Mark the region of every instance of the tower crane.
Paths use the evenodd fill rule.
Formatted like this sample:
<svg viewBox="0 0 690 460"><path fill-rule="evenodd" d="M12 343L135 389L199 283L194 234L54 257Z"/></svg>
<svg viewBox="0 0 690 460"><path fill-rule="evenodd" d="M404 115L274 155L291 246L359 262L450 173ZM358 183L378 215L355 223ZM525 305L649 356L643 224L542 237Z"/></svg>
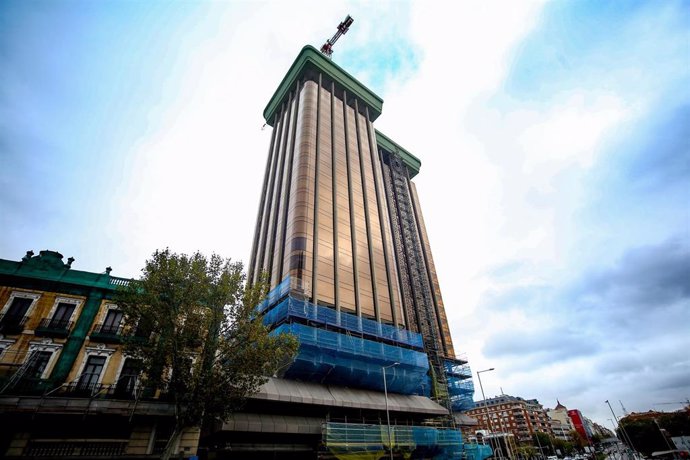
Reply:
<svg viewBox="0 0 690 460"><path fill-rule="evenodd" d="M333 47L338 39L349 30L349 28L353 22L353 18L348 14L344 21L339 24L337 32L333 36L333 37L327 40L321 48L320 51L330 59L332 55L333 51Z"/></svg>

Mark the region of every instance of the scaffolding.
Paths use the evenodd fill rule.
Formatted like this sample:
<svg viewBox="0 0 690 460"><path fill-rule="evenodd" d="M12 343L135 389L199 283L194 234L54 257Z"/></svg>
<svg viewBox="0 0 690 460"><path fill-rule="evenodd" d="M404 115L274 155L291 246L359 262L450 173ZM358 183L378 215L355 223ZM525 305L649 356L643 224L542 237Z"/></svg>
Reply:
<svg viewBox="0 0 690 460"><path fill-rule="evenodd" d="M405 260L407 278L403 281L409 283L412 303L408 302L407 308L414 306L407 316L416 317L416 321L423 338L423 345L430 364L429 375L432 386L431 396L435 401L448 409L449 415L446 420L449 426L454 428L455 424L452 414L453 408L444 360L445 352L440 331L434 298L428 275L428 269L417 222L416 212L409 189L409 179L407 171L399 155L391 152L389 159L390 166L388 180L391 186L390 191L392 202L396 203L397 223L393 232L397 239L396 246L400 257Z"/></svg>
<svg viewBox="0 0 690 460"><path fill-rule="evenodd" d="M448 383L449 400L453 411L465 411L474 408L474 403L473 399L474 391L474 387L472 379L472 373L470 367L467 363L461 363L450 361L445 361L446 379Z"/></svg>
<svg viewBox="0 0 690 460"><path fill-rule="evenodd" d="M421 458L437 460L463 459L463 446L461 432L452 429L421 426L408 426L394 425L390 426L390 442L388 426L375 424L338 423L329 422L323 425L322 436L324 450L337 459L377 460L383 458L387 458L392 448L395 458Z"/></svg>
<svg viewBox="0 0 690 460"><path fill-rule="evenodd" d="M296 323L285 323L272 330L272 334L290 333L298 338L300 347L293 363L285 372L284 376L290 378L383 391L383 366L398 362L400 364L387 370L387 390L395 393L420 395L428 394L428 386L426 376L429 369L428 361L425 353L341 333Z"/></svg>
<svg viewBox="0 0 690 460"><path fill-rule="evenodd" d="M317 305L307 301L301 300L288 296L264 313L263 321L266 326L273 326L286 322L290 322L294 320L347 333L352 333L375 340L380 339L388 342L422 350L423 343L421 334L405 329L401 329L369 319L360 317L356 315Z"/></svg>

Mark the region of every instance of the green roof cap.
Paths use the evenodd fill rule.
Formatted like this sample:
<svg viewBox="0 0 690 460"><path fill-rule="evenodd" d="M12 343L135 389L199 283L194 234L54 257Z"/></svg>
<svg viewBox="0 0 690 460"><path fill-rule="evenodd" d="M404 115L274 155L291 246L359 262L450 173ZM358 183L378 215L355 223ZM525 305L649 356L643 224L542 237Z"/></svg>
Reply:
<svg viewBox="0 0 690 460"><path fill-rule="evenodd" d="M0 259L0 279L6 276L34 279L49 283L62 283L92 288L98 288L108 291L115 291L118 286L127 284L129 280L122 278L111 276L109 266L104 273L97 273L75 270L71 268L73 258L68 259L68 263L64 263L62 254L56 251L42 250L36 257L32 251L28 251L21 261L15 261Z"/></svg>
<svg viewBox="0 0 690 460"><path fill-rule="evenodd" d="M397 153L401 158L403 162L407 167L411 178L418 174L421 166L421 161L415 156L398 144L393 141L378 130L376 130L376 140L378 146L391 153Z"/></svg>
<svg viewBox="0 0 690 460"><path fill-rule="evenodd" d="M284 101L297 80L303 76L308 70L314 70L324 74L335 82L339 86L350 94L354 95L369 108L370 121L374 121L381 113L383 100L343 69L326 57L314 47L307 45L300 52L270 100L263 113L266 123L272 126L274 117L280 106Z"/></svg>

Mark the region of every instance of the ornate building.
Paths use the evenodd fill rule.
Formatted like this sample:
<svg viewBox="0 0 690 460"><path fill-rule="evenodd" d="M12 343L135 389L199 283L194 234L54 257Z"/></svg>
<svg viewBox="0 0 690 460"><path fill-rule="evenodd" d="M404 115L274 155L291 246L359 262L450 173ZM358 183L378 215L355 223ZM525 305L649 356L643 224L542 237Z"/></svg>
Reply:
<svg viewBox="0 0 690 460"><path fill-rule="evenodd" d="M29 251L21 261L0 260L0 410L0 421L3 427L0 437L0 455L4 458L62 458L67 457L96 458L124 456L128 458L149 458L164 448L171 426L172 406L156 399L155 394L144 394L138 384L139 369L136 362L122 353L121 344L124 334L133 333L124 323L122 314L111 300L117 286L126 283L125 279L111 276L109 267L102 273L91 273L72 269L73 257L65 263L61 254L53 251L41 251L38 256ZM181 440L179 450L188 456L196 453L199 431L191 430Z"/></svg>

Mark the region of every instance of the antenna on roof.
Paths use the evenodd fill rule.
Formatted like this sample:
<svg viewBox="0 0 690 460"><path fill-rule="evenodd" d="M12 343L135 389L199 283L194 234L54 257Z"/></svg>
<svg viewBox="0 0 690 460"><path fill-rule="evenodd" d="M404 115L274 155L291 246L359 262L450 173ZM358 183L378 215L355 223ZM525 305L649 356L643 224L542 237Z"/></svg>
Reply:
<svg viewBox="0 0 690 460"><path fill-rule="evenodd" d="M333 51L333 47L338 39L349 30L349 28L353 22L353 18L348 14L344 21L339 24L338 30L331 39L327 40L321 48L320 51L330 59L332 55Z"/></svg>

